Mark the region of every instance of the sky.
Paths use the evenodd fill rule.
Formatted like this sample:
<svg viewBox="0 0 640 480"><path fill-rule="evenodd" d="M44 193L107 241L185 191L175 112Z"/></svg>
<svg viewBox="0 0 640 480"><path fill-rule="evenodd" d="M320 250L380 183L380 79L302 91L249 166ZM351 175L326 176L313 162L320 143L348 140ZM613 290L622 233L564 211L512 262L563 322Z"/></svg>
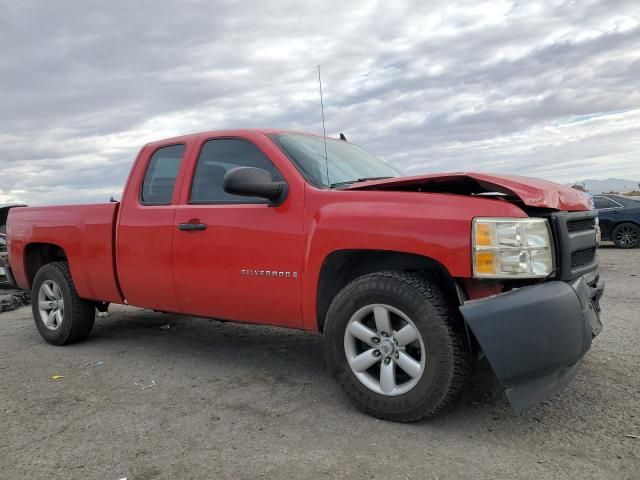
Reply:
<svg viewBox="0 0 640 480"><path fill-rule="evenodd" d="M549 1L396 1L168 1L111 0L107 2L0 0L0 203L21 202L36 204L99 202L119 196L136 153L146 142L197 131L233 128L286 128L322 134L316 65L321 64L327 134L335 137L340 133L409 174L450 171L481 171L536 176L559 182L615 177L640 181L640 4L637 0Z"/></svg>

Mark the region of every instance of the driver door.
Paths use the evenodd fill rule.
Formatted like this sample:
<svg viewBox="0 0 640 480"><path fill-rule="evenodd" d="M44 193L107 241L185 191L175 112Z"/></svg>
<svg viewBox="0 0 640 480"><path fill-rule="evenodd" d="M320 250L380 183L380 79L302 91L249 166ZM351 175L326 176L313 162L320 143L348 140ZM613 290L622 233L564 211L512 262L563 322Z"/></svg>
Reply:
<svg viewBox="0 0 640 480"><path fill-rule="evenodd" d="M302 327L301 302L301 273L303 245L302 223L303 205L302 192L291 189L286 200L277 207L270 206L266 200L253 197L243 197L226 193L221 185L225 174L232 168L242 166L262 168L270 172L274 181L286 180L266 154L255 143L243 138L211 138L204 142L195 164L193 178L185 201L177 206L174 225L175 231L173 247L175 288L182 312L188 314L247 322L294 327Z"/></svg>

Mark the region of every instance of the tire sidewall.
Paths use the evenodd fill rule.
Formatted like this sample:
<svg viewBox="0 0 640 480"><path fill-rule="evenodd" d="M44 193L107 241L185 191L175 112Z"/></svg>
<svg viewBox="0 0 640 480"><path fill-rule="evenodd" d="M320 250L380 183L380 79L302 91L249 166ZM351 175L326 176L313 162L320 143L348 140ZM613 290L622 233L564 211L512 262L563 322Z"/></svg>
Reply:
<svg viewBox="0 0 640 480"><path fill-rule="evenodd" d="M389 278L382 284L379 278L370 278L359 284L357 290L344 298L337 298L329 310L329 321L326 329L325 352L331 372L342 385L355 402L365 409L372 410L382 414L411 414L411 411L436 409L448 392L452 379L452 367L449 363L453 353L450 342L450 331L442 312L425 300L418 290L396 279ZM352 371L348 363L344 349L344 336L347 325L352 315L361 308L373 304L385 304L395 307L409 317L418 329L424 343L426 360L423 375L416 385L409 391L401 395L387 396L374 392L361 383Z"/></svg>
<svg viewBox="0 0 640 480"><path fill-rule="evenodd" d="M56 345L63 345L71 335L73 327L73 317L72 298L68 282L64 274L53 264L49 264L42 267L37 273L32 286L32 310L37 329L47 342ZM61 290L64 302L64 310L62 326L55 330L49 330L44 324L41 319L39 309L39 291L42 284L47 280L51 280L55 282Z"/></svg>

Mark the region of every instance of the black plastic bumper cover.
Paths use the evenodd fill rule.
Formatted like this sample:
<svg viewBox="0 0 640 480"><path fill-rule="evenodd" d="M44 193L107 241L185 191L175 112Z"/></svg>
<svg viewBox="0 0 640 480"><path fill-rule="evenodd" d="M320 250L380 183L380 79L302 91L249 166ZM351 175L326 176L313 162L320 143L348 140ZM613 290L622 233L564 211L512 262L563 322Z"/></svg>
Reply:
<svg viewBox="0 0 640 480"><path fill-rule="evenodd" d="M484 299L465 302L460 309L468 325L478 341L498 379L506 389L506 393L516 414L556 394L575 378L580 361L591 345L592 337L598 334L602 327L598 315L600 298L604 289L604 280L596 276L588 280L582 276L570 284L560 281L552 281L525 287Z"/></svg>

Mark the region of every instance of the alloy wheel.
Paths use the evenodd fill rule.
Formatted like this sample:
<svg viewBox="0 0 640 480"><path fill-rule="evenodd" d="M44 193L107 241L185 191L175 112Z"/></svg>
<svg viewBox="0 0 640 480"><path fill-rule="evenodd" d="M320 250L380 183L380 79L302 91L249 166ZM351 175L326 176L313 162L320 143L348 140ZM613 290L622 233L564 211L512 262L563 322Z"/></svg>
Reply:
<svg viewBox="0 0 640 480"><path fill-rule="evenodd" d="M371 304L360 309L353 314L346 327L344 338L344 349L349 366L356 377L364 386L381 395L394 396L406 393L416 386L424 373L426 360L424 343L417 327L406 314L394 307L382 304Z"/></svg>
<svg viewBox="0 0 640 480"><path fill-rule="evenodd" d="M41 284L38 294L38 307L41 319L46 328L53 331L58 329L64 320L64 301L62 291L57 283L51 280L46 280Z"/></svg>
<svg viewBox="0 0 640 480"><path fill-rule="evenodd" d="M620 225L616 230L615 235L615 239L619 245L625 247L629 247L637 245L640 240L640 228L636 227L633 225Z"/></svg>

